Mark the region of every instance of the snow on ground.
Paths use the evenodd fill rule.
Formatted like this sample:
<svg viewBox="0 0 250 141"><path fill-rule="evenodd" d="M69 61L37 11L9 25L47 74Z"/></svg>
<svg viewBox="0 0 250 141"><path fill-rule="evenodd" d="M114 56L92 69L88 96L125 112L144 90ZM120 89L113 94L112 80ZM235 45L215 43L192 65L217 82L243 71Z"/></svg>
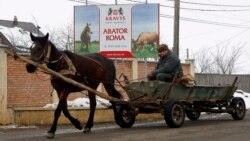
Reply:
<svg viewBox="0 0 250 141"><path fill-rule="evenodd" d="M76 98L78 99L74 99L73 101L67 101L67 103L68 107L81 108L79 107L88 108L90 107L89 98ZM97 103L96 107L99 108L106 108L112 105L111 104L109 101L99 97L96 97L96 101ZM56 108L58 104L58 101L57 103L47 104L42 108Z"/></svg>
<svg viewBox="0 0 250 141"><path fill-rule="evenodd" d="M67 104L68 102L68 107L73 107L77 108L81 107L85 108L89 108L90 105L89 100L88 98L78 98L72 101L68 101ZM244 99L246 106L247 109L250 109L250 93L245 92L241 90L236 90L236 92L234 94L235 97L242 97ZM99 97L97 97L97 108L105 108L110 106L111 105L109 101ZM52 104L48 104L43 107L45 108L56 108L58 104L59 103L54 103Z"/></svg>

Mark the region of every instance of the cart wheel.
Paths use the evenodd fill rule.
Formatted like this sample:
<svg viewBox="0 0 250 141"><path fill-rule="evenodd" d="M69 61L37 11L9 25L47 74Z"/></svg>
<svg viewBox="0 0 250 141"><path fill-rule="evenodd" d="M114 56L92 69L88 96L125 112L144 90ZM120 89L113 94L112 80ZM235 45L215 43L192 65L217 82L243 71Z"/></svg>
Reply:
<svg viewBox="0 0 250 141"><path fill-rule="evenodd" d="M122 128L128 128L132 127L135 122L135 115L127 115L129 114L128 111L129 113L128 107L127 107L123 105L119 105L115 108L117 108L118 114L119 117L116 119L115 119L117 124Z"/></svg>
<svg viewBox="0 0 250 141"><path fill-rule="evenodd" d="M185 114L184 109L182 103L176 100L172 99L173 100L169 100L165 105L164 114L165 121L170 128L177 128L182 126L184 122L185 118Z"/></svg>
<svg viewBox="0 0 250 141"><path fill-rule="evenodd" d="M201 113L200 112L190 111L186 111L186 114L189 120L190 119L192 121L198 120L200 116Z"/></svg>
<svg viewBox="0 0 250 141"><path fill-rule="evenodd" d="M246 108L244 100L240 97L234 97L232 100L231 105L230 103L230 108L231 106L234 110L231 114L233 118L233 119L237 120L241 120L244 119L246 111Z"/></svg>

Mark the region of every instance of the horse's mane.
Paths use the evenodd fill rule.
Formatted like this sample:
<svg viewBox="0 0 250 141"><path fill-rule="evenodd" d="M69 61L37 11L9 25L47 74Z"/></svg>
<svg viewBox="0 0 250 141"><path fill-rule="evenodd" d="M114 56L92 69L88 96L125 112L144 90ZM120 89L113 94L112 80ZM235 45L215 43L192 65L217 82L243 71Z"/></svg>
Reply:
<svg viewBox="0 0 250 141"><path fill-rule="evenodd" d="M64 50L63 53L65 53L68 57L73 58L71 57L75 54L74 53L68 50Z"/></svg>
<svg viewBox="0 0 250 141"><path fill-rule="evenodd" d="M52 43L49 39L48 42L51 46L52 51L51 49L52 54L56 53L54 52L59 52L59 51L55 45L56 44Z"/></svg>
<svg viewBox="0 0 250 141"><path fill-rule="evenodd" d="M90 31L90 29L89 25L86 25L83 31L85 33L89 31Z"/></svg>
<svg viewBox="0 0 250 141"><path fill-rule="evenodd" d="M52 48L52 52L62 52L66 54L67 56L72 57L74 53L70 52L72 51L66 50L62 51L55 46L55 44L50 41L48 41Z"/></svg>

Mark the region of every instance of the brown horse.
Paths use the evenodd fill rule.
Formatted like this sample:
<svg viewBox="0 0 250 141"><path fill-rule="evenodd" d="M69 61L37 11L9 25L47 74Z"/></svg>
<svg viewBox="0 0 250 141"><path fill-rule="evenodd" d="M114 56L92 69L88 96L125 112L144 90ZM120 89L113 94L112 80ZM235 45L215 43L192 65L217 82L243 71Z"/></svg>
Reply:
<svg viewBox="0 0 250 141"><path fill-rule="evenodd" d="M82 51L89 52L89 48L91 45L91 35L92 33L90 28L90 24L88 23L87 23L81 34L80 38L81 40L81 49L80 50ZM84 46L86 46L86 49L84 49Z"/></svg>
<svg viewBox="0 0 250 141"><path fill-rule="evenodd" d="M57 50L54 44L48 40L49 34L43 37L35 37L30 33L31 40L34 42L31 48L31 60L40 63L46 63L47 67L61 74L78 82L84 83L86 85L94 89L98 87L99 83L102 82L106 90L109 95L117 98L121 97L120 93L116 90L114 86L114 82L116 78L116 71L113 62L109 59L97 53L80 56L76 54L66 51L62 52ZM79 121L72 117L69 112L67 108L67 99L68 95L72 92L78 92L83 90L60 79L56 77L52 76L51 79L51 83L53 87L56 91L59 98L59 103L55 111L54 116L54 120L51 128L48 132L47 137L49 138L53 138L55 134L58 119L60 114L62 110L64 114L71 122L77 129L81 130L82 126ZM88 120L84 128L84 132L89 132L93 126L93 122L96 105L96 99L95 94L89 92L90 108L90 112ZM36 70L35 66L28 64L26 66L28 72L32 73ZM116 108L116 104L111 101L114 114L116 120L118 118L118 114Z"/></svg>

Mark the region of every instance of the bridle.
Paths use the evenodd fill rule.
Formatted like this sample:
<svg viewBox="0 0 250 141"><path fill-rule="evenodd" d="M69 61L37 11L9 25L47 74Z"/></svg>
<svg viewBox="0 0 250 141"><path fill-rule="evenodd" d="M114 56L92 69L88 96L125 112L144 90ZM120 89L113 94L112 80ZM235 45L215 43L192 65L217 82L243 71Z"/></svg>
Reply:
<svg viewBox="0 0 250 141"><path fill-rule="evenodd" d="M49 59L50 61L51 49L51 44L47 43L48 45L48 47L46 48L48 48L46 56L45 53L45 47L43 53L45 58L44 59L45 64L46 63L50 63ZM61 58L61 57L60 56L60 58Z"/></svg>
<svg viewBox="0 0 250 141"><path fill-rule="evenodd" d="M51 56L51 52L52 48L50 43L47 42L44 46L43 49L44 47L43 51L39 57L38 60L42 60L41 63L45 63L46 64L51 63L55 63L62 59L63 57L63 55L57 59L52 61L50 61ZM30 50L31 50L34 44L34 42L30 48ZM46 50L46 44L47 46L47 53ZM42 59L44 57L43 61Z"/></svg>

